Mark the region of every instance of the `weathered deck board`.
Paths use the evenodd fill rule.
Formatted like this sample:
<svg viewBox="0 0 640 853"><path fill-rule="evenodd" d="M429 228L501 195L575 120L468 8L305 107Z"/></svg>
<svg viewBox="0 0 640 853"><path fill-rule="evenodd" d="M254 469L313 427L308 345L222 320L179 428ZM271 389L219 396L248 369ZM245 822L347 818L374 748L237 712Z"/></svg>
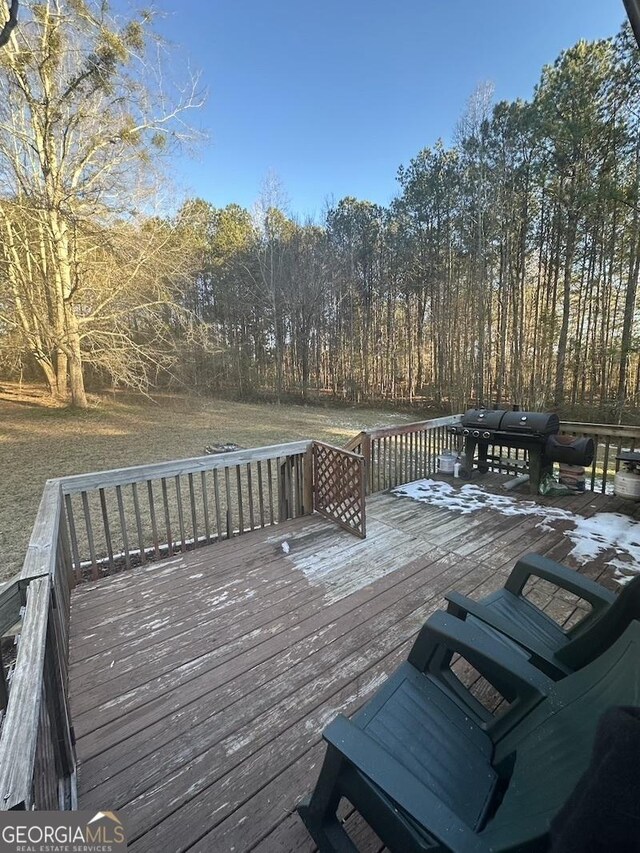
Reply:
<svg viewBox="0 0 640 853"><path fill-rule="evenodd" d="M368 538L361 542L323 519L304 517L233 540L179 555L79 587L72 596L70 696L78 743L80 808L118 809L126 822L133 851L312 851L316 850L293 812L297 799L312 787L323 753L320 732L336 712L353 713L405 655L423 620L443 602L443 594L451 588L480 597L502 584L517 557L532 550L570 563L566 522L554 522L553 532L538 528L539 517L505 516L488 509L469 516L385 493L367 499ZM587 516L604 511L638 512L623 501L592 494L539 501ZM574 598L539 582L530 589L534 600L560 621L577 618ZM346 825L363 851L378 853L382 847L358 816L345 811ZM603 556L580 570L611 585L610 572ZM496 487L501 478L488 476L483 483Z"/></svg>

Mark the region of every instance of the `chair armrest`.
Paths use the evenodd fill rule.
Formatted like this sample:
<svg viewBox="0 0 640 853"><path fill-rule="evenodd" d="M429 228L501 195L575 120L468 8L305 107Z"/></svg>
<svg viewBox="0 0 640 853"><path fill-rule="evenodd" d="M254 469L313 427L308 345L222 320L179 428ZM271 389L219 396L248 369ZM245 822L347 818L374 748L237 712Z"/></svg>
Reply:
<svg viewBox="0 0 640 853"><path fill-rule="evenodd" d="M455 653L461 654L484 677L507 698L545 698L553 681L529 663L524 655L489 637L480 628L439 610L429 618L421 630L408 657L409 662L419 670L437 676L445 656L448 660Z"/></svg>
<svg viewBox="0 0 640 853"><path fill-rule="evenodd" d="M449 614L439 611L430 617L421 630L409 655L408 662L429 676L452 699L484 729L496 743L543 699L548 695L553 681L526 660L523 654L510 648L498 640L490 637L480 628ZM452 656L458 652L469 663L510 703L508 711L496 716L492 715L457 677L450 667Z"/></svg>
<svg viewBox="0 0 640 853"><path fill-rule="evenodd" d="M506 618L499 612L487 606L481 601L474 600L455 591L450 591L444 595L449 604L447 612L456 617L464 620L468 615L488 625L515 642L527 647L531 639L526 629L522 629L519 625Z"/></svg>
<svg viewBox="0 0 640 853"><path fill-rule="evenodd" d="M515 595L521 595L524 586L529 578L533 576L546 580L576 595L590 603L595 613L607 608L615 599L615 594L606 589L601 585L580 574L576 571L568 568L556 562L537 554L531 554L518 561L505 584L505 589Z"/></svg>
<svg viewBox="0 0 640 853"><path fill-rule="evenodd" d="M501 640L504 644L522 647L523 653L537 668L541 668L555 678L565 676L569 671L561 662L557 660L553 649L545 649L541 642L532 642L532 636L527 630L512 620L507 619L494 609L454 591L450 591L445 597L449 603L447 612L463 620L468 616L472 617L495 631L497 640Z"/></svg>
<svg viewBox="0 0 640 853"><path fill-rule="evenodd" d="M323 737L341 755L378 787L431 836L454 853L489 853L490 849L462 820L398 761L374 740L343 716L339 715L324 731Z"/></svg>

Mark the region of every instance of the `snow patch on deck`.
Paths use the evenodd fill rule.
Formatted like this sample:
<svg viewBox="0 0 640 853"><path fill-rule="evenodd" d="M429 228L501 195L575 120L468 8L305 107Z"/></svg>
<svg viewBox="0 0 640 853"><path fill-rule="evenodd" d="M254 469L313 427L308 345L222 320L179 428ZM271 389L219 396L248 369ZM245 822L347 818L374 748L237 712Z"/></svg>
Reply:
<svg viewBox="0 0 640 853"><path fill-rule="evenodd" d="M541 520L536 526L545 531L558 532L557 523L569 523L573 527L561 531L574 543L569 555L578 563L583 565L610 551L615 553L605 562L615 569L615 578L624 584L630 574L640 572L640 524L630 517L617 513L598 513L588 519L563 508L545 506L530 500L525 500L515 497L494 494L475 484L466 484L459 488L445 482L424 479L393 489L394 494L465 515L482 510L491 510L506 516L539 516Z"/></svg>
<svg viewBox="0 0 640 853"><path fill-rule="evenodd" d="M296 534L273 536L268 541L278 547L295 566L304 573L309 582L324 589L324 600L326 604L331 604L373 583L391 572L396 571L416 556L416 537L388 526L375 519L371 519L367 526L367 537L364 541L334 528L328 528L323 534L308 536L306 531ZM289 548L287 553L282 546L286 541Z"/></svg>

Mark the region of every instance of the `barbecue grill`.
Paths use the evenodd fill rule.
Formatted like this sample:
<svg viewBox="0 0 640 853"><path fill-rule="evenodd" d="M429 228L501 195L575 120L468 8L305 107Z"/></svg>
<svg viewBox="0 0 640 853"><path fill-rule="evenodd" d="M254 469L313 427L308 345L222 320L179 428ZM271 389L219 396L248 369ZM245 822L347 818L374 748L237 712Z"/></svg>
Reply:
<svg viewBox="0 0 640 853"><path fill-rule="evenodd" d="M552 473L554 461L574 465L587 466L592 463L595 451L594 442L589 438L574 438L558 435L560 424L558 415L551 413L480 409L470 409L463 416L460 423L451 428L452 433L465 438L465 454L470 473L477 447L478 455L477 469L482 473L487 472L494 457L489 458L488 449L490 444L527 451L530 491L538 495L541 479L547 473Z"/></svg>

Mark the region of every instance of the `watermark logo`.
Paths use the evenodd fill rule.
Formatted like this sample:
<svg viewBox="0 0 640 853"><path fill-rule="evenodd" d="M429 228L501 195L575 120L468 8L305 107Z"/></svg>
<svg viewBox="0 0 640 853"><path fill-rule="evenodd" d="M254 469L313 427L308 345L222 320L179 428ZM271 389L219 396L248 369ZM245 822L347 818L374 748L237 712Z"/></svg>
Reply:
<svg viewBox="0 0 640 853"><path fill-rule="evenodd" d="M45 811L6 811L0 813L0 853L121 853L127 849L125 828L117 814L111 811L93 813L88 811L63 812Z"/></svg>

